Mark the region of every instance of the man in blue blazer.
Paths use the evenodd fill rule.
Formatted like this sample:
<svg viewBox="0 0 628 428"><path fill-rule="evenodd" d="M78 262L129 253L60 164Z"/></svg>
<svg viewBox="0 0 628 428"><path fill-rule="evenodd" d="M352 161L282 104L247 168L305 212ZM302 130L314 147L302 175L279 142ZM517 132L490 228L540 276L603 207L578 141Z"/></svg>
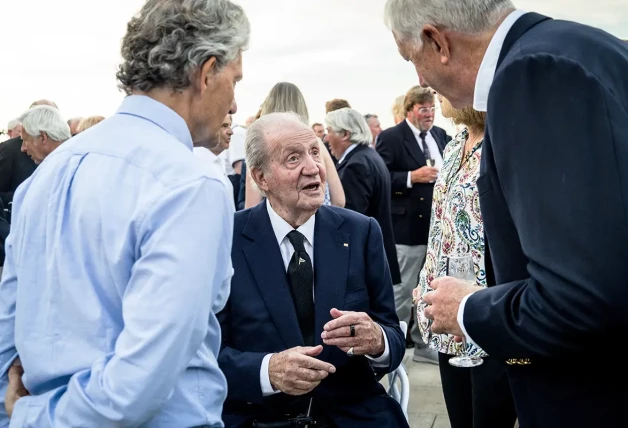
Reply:
<svg viewBox="0 0 628 428"><path fill-rule="evenodd" d="M433 322L432 330L467 336L494 357L502 358L506 364L521 427L626 427L625 405L628 400L628 368L620 348L628 328L628 269L626 245L628 233L628 44L598 29L517 10L509 0L442 0L437 8L455 4L457 11L440 22L434 22L434 7L420 8L408 0L389 0L387 7L388 22L398 42L400 53L414 63L421 82L434 88L459 108L473 103L475 109L488 112L487 130L483 146L481 172L477 183L488 247L487 277L493 286L481 291L450 278L433 281L434 292L425 296ZM416 21L414 29L404 27L409 15Z"/></svg>
<svg viewBox="0 0 628 428"><path fill-rule="evenodd" d="M267 199L256 207L236 213L232 256L234 271L229 300L223 312L219 314L223 337L219 364L228 381L228 397L224 407L223 419L227 427L282 427L299 426L296 421L318 427L394 428L408 426L399 404L387 395L375 374L390 372L400 365L404 352L404 340L395 311L391 279L379 226L375 220L344 209L322 206L326 176L315 134L292 113L275 113L262 117L249 128L246 143L247 165L255 182Z"/></svg>

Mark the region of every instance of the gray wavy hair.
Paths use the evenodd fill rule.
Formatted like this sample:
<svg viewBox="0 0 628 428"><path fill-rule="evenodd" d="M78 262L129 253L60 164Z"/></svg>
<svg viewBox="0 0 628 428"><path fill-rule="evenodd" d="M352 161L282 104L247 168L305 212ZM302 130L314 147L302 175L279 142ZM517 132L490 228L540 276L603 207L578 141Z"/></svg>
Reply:
<svg viewBox="0 0 628 428"><path fill-rule="evenodd" d="M477 34L488 30L496 24L506 10L515 9L511 0L388 0L385 7L385 24L402 42L411 41L420 46L422 42L420 37L423 27L428 24L467 34Z"/></svg>
<svg viewBox="0 0 628 428"><path fill-rule="evenodd" d="M373 141L373 137L367 122L365 118L356 110L349 108L344 108L327 113L325 118L325 122L334 132L339 133L347 131L351 134L349 140L353 143L363 145L371 145Z"/></svg>
<svg viewBox="0 0 628 428"><path fill-rule="evenodd" d="M117 73L120 88L129 94L134 90L149 91L155 88L166 87L175 90L186 89L190 84L190 76L211 57L215 57L218 71L237 58L240 52L248 47L250 31L250 24L242 8L228 0L148 0L138 14L130 20L127 26L127 32L123 39L121 53L123 60Z"/></svg>
<svg viewBox="0 0 628 428"><path fill-rule="evenodd" d="M71 138L71 134L70 129L65 120L57 108L45 105L32 107L20 116L19 121L22 123L23 129L29 136L38 136L42 132L47 134L52 141L63 142Z"/></svg>

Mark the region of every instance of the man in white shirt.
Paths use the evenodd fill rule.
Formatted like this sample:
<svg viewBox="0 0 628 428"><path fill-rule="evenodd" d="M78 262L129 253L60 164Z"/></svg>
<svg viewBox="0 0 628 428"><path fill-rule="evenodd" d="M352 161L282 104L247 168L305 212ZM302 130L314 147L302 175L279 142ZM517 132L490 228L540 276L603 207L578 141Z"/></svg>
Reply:
<svg viewBox="0 0 628 428"><path fill-rule="evenodd" d="M326 173L316 136L296 115L289 113L273 113L262 117L248 129L246 145L247 161L253 179L267 199L254 208L236 213L232 259L235 269L229 302L219 317L223 333L223 346L218 362L227 379L229 391L223 414L226 427L247 426L254 420L261 427L307 415L313 419L300 421L319 427L379 428L408 427L399 404L386 394L372 372L386 373L396 369L404 355L404 340L395 311L392 287L380 228L375 220L345 209L323 206Z"/></svg>
<svg viewBox="0 0 628 428"><path fill-rule="evenodd" d="M229 148L231 139L233 132L231 128L231 114L227 114L224 119L219 132L219 137L213 145L207 144L204 142L194 142L193 154L206 166L208 174L219 179L225 186L228 195L228 199L233 203L232 205L235 211L235 204L233 186L225 170L225 165L220 155Z"/></svg>

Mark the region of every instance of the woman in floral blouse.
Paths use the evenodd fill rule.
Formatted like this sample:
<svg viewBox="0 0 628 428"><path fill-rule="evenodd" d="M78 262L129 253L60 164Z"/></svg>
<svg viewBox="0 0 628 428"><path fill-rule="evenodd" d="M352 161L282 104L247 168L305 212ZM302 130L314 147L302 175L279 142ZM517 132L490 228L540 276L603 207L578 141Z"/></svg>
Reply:
<svg viewBox="0 0 628 428"><path fill-rule="evenodd" d="M486 287L484 234L476 183L479 173L486 114L474 110L470 107L460 110L454 109L447 100L439 96L443 115L452 119L457 124L463 124L467 127L448 144L443 154L443 164L434 188L430 231L426 259L415 295L424 296L430 289L431 280L446 275L446 257L457 254L471 254L475 265L477 286ZM461 353L463 347L450 335L435 335L430 332L430 322L424 315L426 305L422 299L418 299L417 306L418 324L425 341L433 349L439 352L439 364L444 396L452 428L514 427L516 416L503 361L494 360L481 350L469 343L466 350L469 354L484 357L484 364L474 368L456 368L447 363L450 357Z"/></svg>

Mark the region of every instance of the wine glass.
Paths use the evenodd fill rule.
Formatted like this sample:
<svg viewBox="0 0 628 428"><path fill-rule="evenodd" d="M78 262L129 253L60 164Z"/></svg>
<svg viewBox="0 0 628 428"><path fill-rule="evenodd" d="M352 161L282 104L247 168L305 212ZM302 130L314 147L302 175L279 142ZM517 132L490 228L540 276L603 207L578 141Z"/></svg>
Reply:
<svg viewBox="0 0 628 428"><path fill-rule="evenodd" d="M455 278L468 282L475 286L476 282L476 278L473 260L471 254L460 254L447 257L446 275ZM468 349L465 336L462 337L462 349L461 356L453 357L449 359L449 364L453 366L465 368L476 367L483 363L482 357L472 356L468 355Z"/></svg>
<svg viewBox="0 0 628 428"><path fill-rule="evenodd" d="M430 167L434 167L435 165L435 160L433 159L426 159L426 166Z"/></svg>

